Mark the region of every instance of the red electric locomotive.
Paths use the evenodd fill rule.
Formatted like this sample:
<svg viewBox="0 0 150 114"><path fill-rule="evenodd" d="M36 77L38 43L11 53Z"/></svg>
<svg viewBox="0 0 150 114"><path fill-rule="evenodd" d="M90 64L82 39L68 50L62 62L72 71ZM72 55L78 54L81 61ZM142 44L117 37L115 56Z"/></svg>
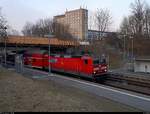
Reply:
<svg viewBox="0 0 150 114"><path fill-rule="evenodd" d="M51 55L50 57L46 51L35 51L33 52L27 52L24 57L24 63L25 65L29 65L33 67L44 69L48 69L50 63L51 70L54 71L61 72L78 75L82 77L85 77L94 79L99 78L106 74L107 74L107 65L105 59L101 60L97 59L92 59L94 58L88 55L80 56L60 55Z"/></svg>

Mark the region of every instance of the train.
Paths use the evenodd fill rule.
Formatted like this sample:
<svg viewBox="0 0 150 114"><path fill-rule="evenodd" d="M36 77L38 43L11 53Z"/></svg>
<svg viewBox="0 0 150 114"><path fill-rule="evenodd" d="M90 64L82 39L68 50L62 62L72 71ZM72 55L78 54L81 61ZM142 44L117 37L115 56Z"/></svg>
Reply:
<svg viewBox="0 0 150 114"><path fill-rule="evenodd" d="M105 58L101 59L97 59L87 54L82 55L78 55L60 54L51 54L49 55L48 51L42 50L32 51L32 50L30 51L26 51L23 56L24 58L24 65L30 66L30 67L43 69L48 70L50 66L50 68L52 71L66 73L76 75L78 76L87 78L95 80L100 79L106 77L108 71L108 67Z"/></svg>

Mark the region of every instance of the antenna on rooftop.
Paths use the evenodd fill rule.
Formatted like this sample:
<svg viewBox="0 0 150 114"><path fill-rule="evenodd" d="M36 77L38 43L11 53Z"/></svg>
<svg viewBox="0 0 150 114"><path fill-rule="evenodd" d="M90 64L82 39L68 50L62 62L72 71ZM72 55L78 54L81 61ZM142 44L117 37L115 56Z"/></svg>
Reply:
<svg viewBox="0 0 150 114"><path fill-rule="evenodd" d="M87 9L87 5L86 7L85 2L83 5L83 9Z"/></svg>
<svg viewBox="0 0 150 114"><path fill-rule="evenodd" d="M68 12L68 9L66 7L66 12Z"/></svg>

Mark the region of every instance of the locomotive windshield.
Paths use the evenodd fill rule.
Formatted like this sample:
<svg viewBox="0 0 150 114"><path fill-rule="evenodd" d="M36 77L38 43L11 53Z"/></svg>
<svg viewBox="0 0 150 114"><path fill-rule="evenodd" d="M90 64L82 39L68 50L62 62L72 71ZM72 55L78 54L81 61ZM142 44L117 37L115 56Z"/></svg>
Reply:
<svg viewBox="0 0 150 114"><path fill-rule="evenodd" d="M102 60L97 59L96 58L93 62L94 65L105 64L106 64L106 59L100 59Z"/></svg>
<svg viewBox="0 0 150 114"><path fill-rule="evenodd" d="M94 66L95 65L97 65L101 62L98 60L99 59L93 61Z"/></svg>

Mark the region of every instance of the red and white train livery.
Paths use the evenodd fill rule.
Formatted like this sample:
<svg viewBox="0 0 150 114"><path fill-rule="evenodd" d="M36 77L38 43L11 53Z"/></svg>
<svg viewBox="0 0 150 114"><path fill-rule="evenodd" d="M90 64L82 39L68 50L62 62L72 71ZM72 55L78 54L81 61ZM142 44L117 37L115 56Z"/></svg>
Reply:
<svg viewBox="0 0 150 114"><path fill-rule="evenodd" d="M80 56L60 55L48 55L48 52L44 51L35 51L33 52L26 52L24 56L24 63L25 65L29 65L33 67L44 69L48 69L50 65L50 67L52 71L62 72L72 74L78 75L82 77L85 77L94 79L98 78L103 77L103 75L107 74L107 69L108 71L107 65L105 59L101 60L97 59L92 59L94 58L88 55Z"/></svg>

